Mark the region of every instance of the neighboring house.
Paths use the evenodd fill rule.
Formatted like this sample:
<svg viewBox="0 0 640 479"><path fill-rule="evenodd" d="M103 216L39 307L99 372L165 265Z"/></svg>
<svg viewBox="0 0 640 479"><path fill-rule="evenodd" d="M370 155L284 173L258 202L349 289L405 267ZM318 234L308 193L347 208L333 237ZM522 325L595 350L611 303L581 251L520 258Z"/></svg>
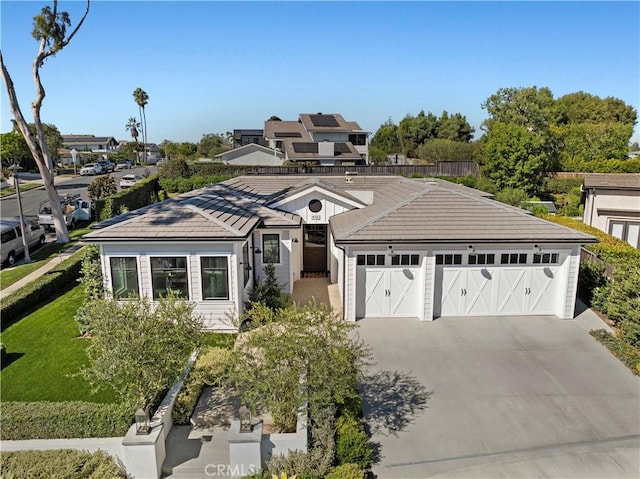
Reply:
<svg viewBox="0 0 640 479"><path fill-rule="evenodd" d="M161 151L160 147L154 143L146 143L145 146L147 154L147 162L150 164L156 164L158 160L162 159ZM120 141L117 148L118 151L124 148L130 141ZM140 157L142 157L142 152L140 152Z"/></svg>
<svg viewBox="0 0 640 479"><path fill-rule="evenodd" d="M233 148L237 148L251 144L258 144L262 146L267 146L267 143L264 137L264 130L260 129L233 129Z"/></svg>
<svg viewBox="0 0 640 479"><path fill-rule="evenodd" d="M273 149L255 143L252 143L215 155L215 158L226 164L235 165L270 166L282 166L283 162L283 154Z"/></svg>
<svg viewBox="0 0 640 479"><path fill-rule="evenodd" d="M264 277L264 265L273 262L279 281L290 294L300 278L325 276L338 285L346 321L367 317L405 317L423 320L452 316L521 315L555 315L561 318L573 318L581 245L598 241L594 237L538 218L525 211L496 202L483 192L440 180L419 180L386 176L313 177L252 175L235 178L112 218L97 225L97 229L84 237L86 241L99 244L106 290L119 297L142 295L157 299L170 288L180 291L203 317L205 328L229 329L228 316L241 314L255 281Z"/></svg>
<svg viewBox="0 0 640 479"><path fill-rule="evenodd" d="M89 151L97 153L107 153L113 151L115 151L118 145L118 141L113 137L97 137L93 135L62 135L62 141L63 147L70 150L74 149L79 152L84 151Z"/></svg>
<svg viewBox="0 0 640 479"><path fill-rule="evenodd" d="M265 121L264 135L270 148L278 149L284 153L286 161L297 162L313 162L329 166L364 164L368 163L368 138L369 132L365 131L355 122L347 122L340 114L299 114L299 121Z"/></svg>
<svg viewBox="0 0 640 479"><path fill-rule="evenodd" d="M635 247L640 249L640 174L585 174L583 188L585 194L584 223L599 229L618 238L625 240Z"/></svg>

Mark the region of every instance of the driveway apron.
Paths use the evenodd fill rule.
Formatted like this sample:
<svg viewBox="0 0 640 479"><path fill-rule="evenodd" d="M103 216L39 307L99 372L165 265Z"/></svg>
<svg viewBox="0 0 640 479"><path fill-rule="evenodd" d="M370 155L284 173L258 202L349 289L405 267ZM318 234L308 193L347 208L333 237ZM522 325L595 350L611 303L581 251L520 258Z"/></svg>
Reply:
<svg viewBox="0 0 640 479"><path fill-rule="evenodd" d="M446 318L427 323L409 319L365 319L359 322L359 334L372 348L375 364L362 388L365 418L373 440L379 444L379 460L373 471L380 478L466 477L595 477L640 477L640 380L574 321L541 316L537 317L496 317Z"/></svg>

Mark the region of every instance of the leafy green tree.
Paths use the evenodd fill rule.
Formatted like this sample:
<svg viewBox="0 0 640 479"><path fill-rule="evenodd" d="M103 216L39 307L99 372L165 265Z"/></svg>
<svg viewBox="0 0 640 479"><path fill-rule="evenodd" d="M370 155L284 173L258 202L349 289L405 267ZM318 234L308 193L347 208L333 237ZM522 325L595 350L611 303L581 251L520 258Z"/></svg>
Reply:
<svg viewBox="0 0 640 479"><path fill-rule="evenodd" d="M503 123L521 126L538 135L546 135L552 125L557 123L559 115L551 90L547 87L539 88L534 86L525 88L502 88L492 95L482 104L482 108L486 109L490 116L483 124L485 130L490 131L494 123Z"/></svg>
<svg viewBox="0 0 640 479"><path fill-rule="evenodd" d="M147 146L147 129L146 112L145 108L148 103L149 97L146 91L138 87L133 93L134 99L139 108L140 113L143 123L143 131L142 129L144 146L143 150L143 162L146 163L147 161L146 144Z"/></svg>
<svg viewBox="0 0 640 479"><path fill-rule="evenodd" d="M3 166L9 166L13 164L20 164L24 165L26 160L32 156L23 136L19 132L11 131L11 132L0 134L0 156Z"/></svg>
<svg viewBox="0 0 640 479"><path fill-rule="evenodd" d="M371 157L371 150L376 149L380 151L386 162L386 155L400 152L401 150L400 142L398 134L398 126L393 123L390 117L387 122L381 125L372 138L370 144L370 159Z"/></svg>
<svg viewBox="0 0 640 479"><path fill-rule="evenodd" d="M197 154L202 157L209 158L214 158L218 154L230 149L228 141L222 135L210 133L208 134L204 134L197 146Z"/></svg>
<svg viewBox="0 0 640 479"><path fill-rule="evenodd" d="M35 97L31 105L32 114L37 135L32 133L20 107L12 78L4 62L3 56L0 49L0 71L8 93L9 104L17 126L24 138L42 177L47 195L52 208L52 215L58 243L66 243L70 240L62 209L54 183L55 174L53 157L46 142L46 137L40 112L46 93L41 81L40 70L48 58L54 56L67 46L82 25L89 12L89 0L83 16L71 33L66 32L71 23L70 16L66 11L59 12L57 8L59 2L53 0L53 8L47 6L43 7L40 14L34 17L34 26L32 32L34 39L39 42L39 48L32 64L32 72L35 88Z"/></svg>
<svg viewBox="0 0 640 479"><path fill-rule="evenodd" d="M616 321L618 327L620 331L620 336L628 343L640 351L640 264L629 261L627 264L618 264L615 269L609 292L607 313L612 320Z"/></svg>
<svg viewBox="0 0 640 479"><path fill-rule="evenodd" d="M528 194L524 190L507 187L500 191L495 194L495 198L496 200L509 205L517 207L522 207L523 205L529 198Z"/></svg>
<svg viewBox="0 0 640 479"><path fill-rule="evenodd" d="M438 130L438 118L430 112L426 115L422 109L417 116L407 115L400 123L398 127L398 134L401 147L404 154L409 157L416 157L416 150L419 145L432 138L436 138Z"/></svg>
<svg viewBox="0 0 640 479"><path fill-rule="evenodd" d="M544 172L550 171L550 161L545 149L545 140L525 127L512 123L493 123L486 137L481 158L481 171L483 176L488 178L500 190L506 188L521 189L532 196L537 190Z"/></svg>
<svg viewBox="0 0 640 479"><path fill-rule="evenodd" d="M117 186L112 176L109 175L105 176L101 176L97 178L92 182L88 188L88 194L91 201L94 201L108 197L117 193Z"/></svg>
<svg viewBox="0 0 640 479"><path fill-rule="evenodd" d="M178 143L172 142L168 142L164 144L164 148L167 158L173 159L176 158L184 159L185 160L194 158L197 152L197 145L193 143L187 142Z"/></svg>
<svg viewBox="0 0 640 479"><path fill-rule="evenodd" d="M273 115L266 120L268 121L282 121L281 118L275 115Z"/></svg>
<svg viewBox="0 0 640 479"><path fill-rule="evenodd" d="M439 161L470 161L476 159L478 147L478 143L469 143L438 138L429 140L417 147L416 154L419 159L426 163L431 163Z"/></svg>
<svg viewBox="0 0 640 479"><path fill-rule="evenodd" d="M110 384L124 400L134 400L137 407L147 408L158 395L178 379L190 354L201 344L202 319L194 314L194 306L171 291L154 306L148 297L120 302L114 299L99 299L88 303L86 313L92 337L88 350L92 365L82 372L96 386Z"/></svg>
<svg viewBox="0 0 640 479"><path fill-rule="evenodd" d="M464 116L459 113L449 116L448 112L444 111L439 120L438 139L450 140L451 141L469 143L473 137L474 131L475 131L467 121L465 116Z"/></svg>
<svg viewBox="0 0 640 479"><path fill-rule="evenodd" d="M320 408L344 404L357 398L358 394L353 382L363 378L363 369L370 359L370 351L362 341L351 336L351 332L356 326L337 317L326 307L292 305L277 312L276 321L246 333L241 334L236 343L230 376L233 383L253 410L265 410L271 412L276 426L288 431L295 428L298 409L305 403Z"/></svg>

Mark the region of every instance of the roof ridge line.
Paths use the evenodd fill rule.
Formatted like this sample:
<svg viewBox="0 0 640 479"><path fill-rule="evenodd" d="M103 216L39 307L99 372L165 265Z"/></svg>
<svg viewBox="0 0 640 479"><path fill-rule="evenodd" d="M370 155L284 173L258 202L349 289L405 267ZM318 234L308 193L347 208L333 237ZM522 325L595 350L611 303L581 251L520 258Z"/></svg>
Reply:
<svg viewBox="0 0 640 479"><path fill-rule="evenodd" d="M413 194L408 198L400 203L393 206L381 212L366 222L355 227L345 233L341 236L349 236L358 232L366 227L371 225L377 221L390 213L399 209L405 206L410 203L416 199L425 195L433 191L432 186L438 186L436 185L429 185L419 192L415 194Z"/></svg>

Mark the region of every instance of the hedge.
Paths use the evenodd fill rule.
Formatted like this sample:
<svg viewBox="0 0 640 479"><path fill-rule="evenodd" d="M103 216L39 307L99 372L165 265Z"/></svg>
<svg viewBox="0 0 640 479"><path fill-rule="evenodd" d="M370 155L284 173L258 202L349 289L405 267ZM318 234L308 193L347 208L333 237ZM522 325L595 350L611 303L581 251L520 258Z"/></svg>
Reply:
<svg viewBox="0 0 640 479"><path fill-rule="evenodd" d="M0 322L2 330L25 316L44 304L65 293L77 285L83 257L80 250L43 275L27 284L15 292L3 299L0 309Z"/></svg>
<svg viewBox="0 0 640 479"><path fill-rule="evenodd" d="M116 460L101 450L92 453L85 451L69 449L59 450L33 450L0 452L0 477L7 479L55 478L74 479L118 479L127 477L125 469L117 464Z"/></svg>
<svg viewBox="0 0 640 479"><path fill-rule="evenodd" d="M640 263L640 250L634 248L626 242L595 228L585 224L578 220L562 216L546 215L542 215L543 219L595 236L601 242L594 244L589 244L584 247L598 256L601 260L614 266L619 262L633 262Z"/></svg>
<svg viewBox="0 0 640 479"><path fill-rule="evenodd" d="M153 175L148 178L139 182L135 185L107 198L100 199L95 201L96 217L97 221L104 221L125 212L134 210L154 203L163 198L157 175Z"/></svg>
<svg viewBox="0 0 640 479"><path fill-rule="evenodd" d="M164 178L159 180L160 185L163 190L170 193L183 193L204 187L211 184L215 184L226 180L232 177L225 175L215 175L209 176L193 175L195 176L176 178Z"/></svg>
<svg viewBox="0 0 640 479"><path fill-rule="evenodd" d="M627 342L614 336L604 329L590 331L590 334L608 349L616 357L621 361L636 375L640 375L640 351Z"/></svg>
<svg viewBox="0 0 640 479"><path fill-rule="evenodd" d="M108 437L121 437L125 435L132 423L134 408L126 403L93 403L81 401L71 401L67 402L2 402L2 427L0 431L0 436L2 440Z"/></svg>
<svg viewBox="0 0 640 479"><path fill-rule="evenodd" d="M374 451L365 430L364 425L361 420L346 416L340 416L336 422L336 459L339 465L350 464L357 464L360 468L365 469L371 465L374 455Z"/></svg>

